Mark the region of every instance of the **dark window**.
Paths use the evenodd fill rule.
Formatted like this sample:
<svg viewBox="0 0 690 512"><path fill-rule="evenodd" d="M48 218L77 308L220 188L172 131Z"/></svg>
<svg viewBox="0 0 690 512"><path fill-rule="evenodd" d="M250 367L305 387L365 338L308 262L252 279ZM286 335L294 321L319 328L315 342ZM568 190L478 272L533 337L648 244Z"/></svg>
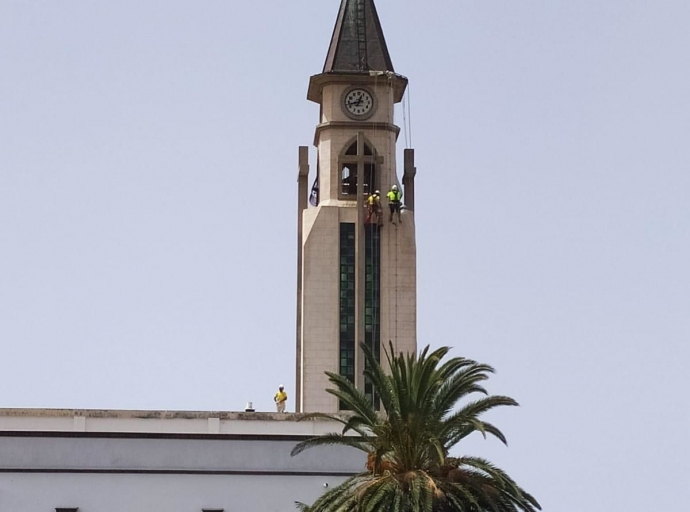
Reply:
<svg viewBox="0 0 690 512"><path fill-rule="evenodd" d="M371 348L376 360L380 362L380 235L380 228L375 224L370 224L365 227L365 294L364 303L365 343ZM368 399L372 401L376 409L380 409L380 400L370 380L366 378L364 392Z"/></svg>
<svg viewBox="0 0 690 512"><path fill-rule="evenodd" d="M203 507L202 512L224 512L224 509L222 508L204 508Z"/></svg>
<svg viewBox="0 0 690 512"><path fill-rule="evenodd" d="M76 512L78 511L78 507L56 507L55 511L58 512Z"/></svg>
<svg viewBox="0 0 690 512"><path fill-rule="evenodd" d="M339 373L351 381L355 382L355 348L356 344L355 317L355 223L340 223L340 302ZM339 407L342 411L346 407L341 403Z"/></svg>
<svg viewBox="0 0 690 512"><path fill-rule="evenodd" d="M340 299L339 374L355 383L355 353L357 345L357 336L355 322L355 223L340 223L340 260L339 264L340 276ZM381 346L380 337L380 228L375 223L365 226L365 256L364 325L364 341L371 349L377 361L380 361ZM364 393L378 410L380 407L380 400L370 380L365 378ZM346 409L344 403L339 404L340 411Z"/></svg>

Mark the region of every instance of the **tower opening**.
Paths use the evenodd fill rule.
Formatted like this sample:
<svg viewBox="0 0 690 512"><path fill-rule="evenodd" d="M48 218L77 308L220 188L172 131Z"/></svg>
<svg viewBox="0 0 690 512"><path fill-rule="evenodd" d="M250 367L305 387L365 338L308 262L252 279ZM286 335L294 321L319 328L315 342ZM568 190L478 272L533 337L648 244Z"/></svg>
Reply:
<svg viewBox="0 0 690 512"><path fill-rule="evenodd" d="M363 155L358 154L357 142L355 141L349 145L340 158L340 185L339 194L341 199L356 199L358 179L360 175L359 170L362 166L364 175L363 192L367 196L375 190L376 186L376 167L374 151L370 145L366 143L363 146Z"/></svg>

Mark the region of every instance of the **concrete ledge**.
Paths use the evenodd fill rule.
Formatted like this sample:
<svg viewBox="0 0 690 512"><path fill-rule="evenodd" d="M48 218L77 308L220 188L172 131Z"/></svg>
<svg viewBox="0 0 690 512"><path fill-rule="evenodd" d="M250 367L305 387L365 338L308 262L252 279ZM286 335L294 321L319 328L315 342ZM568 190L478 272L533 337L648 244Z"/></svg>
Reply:
<svg viewBox="0 0 690 512"><path fill-rule="evenodd" d="M232 435L262 435L311 436L340 430L340 425L335 423L318 419L304 419L306 414L257 412L252 413L224 411L152 411L118 410L62 409L0 409L0 431L51 432L113 432Z"/></svg>
<svg viewBox="0 0 690 512"><path fill-rule="evenodd" d="M89 409L49 409L27 408L0 408L0 420L4 417L65 418L83 417L88 418L151 419L205 419L218 418L222 420L286 421L291 421L295 422L303 419L308 414L300 413L250 412L216 411L162 411L140 410L111 410ZM322 421L320 420L305 420L309 421ZM346 418L344 414L339 417Z"/></svg>

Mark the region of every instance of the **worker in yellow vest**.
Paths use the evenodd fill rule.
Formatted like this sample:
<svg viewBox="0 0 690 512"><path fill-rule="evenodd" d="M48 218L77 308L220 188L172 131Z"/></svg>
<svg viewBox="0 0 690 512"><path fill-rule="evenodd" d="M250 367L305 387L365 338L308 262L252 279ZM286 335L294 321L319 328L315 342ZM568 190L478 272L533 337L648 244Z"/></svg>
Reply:
<svg viewBox="0 0 690 512"><path fill-rule="evenodd" d="M274 396L274 400L276 404L278 414L279 413L284 413L288 396L284 390L284 386L281 384L278 391Z"/></svg>
<svg viewBox="0 0 690 512"><path fill-rule="evenodd" d="M389 222L396 224L393 220L393 216L397 211L398 222L402 222L401 215L401 204L402 192L398 188L398 186L394 184L391 188L387 195L389 202L390 215Z"/></svg>
<svg viewBox="0 0 690 512"><path fill-rule="evenodd" d="M367 203L368 215L365 221L365 224L369 224L372 223L372 216L376 215L376 224L381 227L382 223L382 209L380 201L380 191L376 190L373 194L369 195L367 199Z"/></svg>

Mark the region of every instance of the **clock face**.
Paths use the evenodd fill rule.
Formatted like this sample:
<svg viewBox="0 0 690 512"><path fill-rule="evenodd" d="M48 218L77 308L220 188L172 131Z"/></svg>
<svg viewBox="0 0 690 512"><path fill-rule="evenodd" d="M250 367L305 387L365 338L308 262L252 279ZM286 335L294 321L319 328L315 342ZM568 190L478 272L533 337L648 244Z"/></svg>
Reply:
<svg viewBox="0 0 690 512"><path fill-rule="evenodd" d="M367 117L373 114L375 104L373 95L368 90L361 88L354 88L347 91L346 92L343 97L343 104L345 111L350 117L359 118L359 119Z"/></svg>

